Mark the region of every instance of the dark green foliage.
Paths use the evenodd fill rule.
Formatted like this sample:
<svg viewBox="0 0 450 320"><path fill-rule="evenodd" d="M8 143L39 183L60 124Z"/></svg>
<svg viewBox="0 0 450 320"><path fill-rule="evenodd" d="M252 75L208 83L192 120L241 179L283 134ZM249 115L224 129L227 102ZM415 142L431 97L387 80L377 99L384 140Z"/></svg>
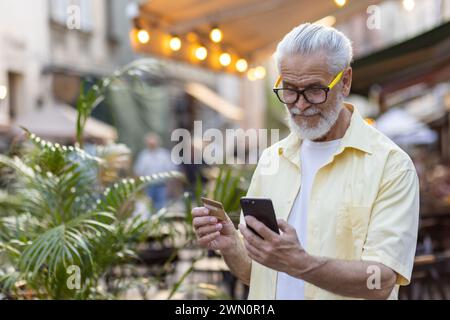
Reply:
<svg viewBox="0 0 450 320"><path fill-rule="evenodd" d="M145 241L154 224L161 222L156 219L143 220L138 216L133 218L134 198L139 191L149 185L168 179L179 179L183 177L180 173L170 172L152 176L118 181L105 188L101 186L95 173L104 163L102 159L91 156L79 148L62 146L41 139L28 131L26 134L31 144L20 157L11 158L0 154L0 167L13 168L15 175L15 184L11 192L1 192L0 197L0 289L9 296L20 298L25 296L24 292L32 292L32 297L62 299L75 299L102 297L97 289L99 280L115 266L134 258L137 245ZM81 271L81 287L78 291L67 288L68 269L71 265L79 267Z"/></svg>

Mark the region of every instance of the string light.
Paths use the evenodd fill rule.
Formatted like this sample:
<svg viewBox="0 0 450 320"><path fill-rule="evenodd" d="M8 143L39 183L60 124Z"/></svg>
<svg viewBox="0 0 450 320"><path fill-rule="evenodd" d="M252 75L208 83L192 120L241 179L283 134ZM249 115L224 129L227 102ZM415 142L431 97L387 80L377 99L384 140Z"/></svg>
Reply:
<svg viewBox="0 0 450 320"><path fill-rule="evenodd" d="M148 43L150 39L150 35L149 34L146 30L142 29L137 32L137 37L138 41L142 44L144 44Z"/></svg>
<svg viewBox="0 0 450 320"><path fill-rule="evenodd" d="M181 42L180 38L176 36L172 36L172 37L169 42L169 46L172 51L179 51L181 47Z"/></svg>
<svg viewBox="0 0 450 320"><path fill-rule="evenodd" d="M199 60L205 60L208 54L206 47L200 46L195 50L195 57Z"/></svg>
<svg viewBox="0 0 450 320"><path fill-rule="evenodd" d="M413 0L403 0L402 4L405 10L409 11L413 11L415 7L415 1Z"/></svg>
<svg viewBox="0 0 450 320"><path fill-rule="evenodd" d="M257 79L256 75L255 70L256 69L252 68L248 70L247 75L248 79L251 81L256 81Z"/></svg>
<svg viewBox="0 0 450 320"><path fill-rule="evenodd" d="M264 67L260 66L259 66L255 68L255 75L257 79L263 79L266 75L266 71Z"/></svg>
<svg viewBox="0 0 450 320"><path fill-rule="evenodd" d="M211 30L210 34L210 38L213 42L217 43L221 42L222 38L222 34L221 30L217 27L215 27Z"/></svg>
<svg viewBox="0 0 450 320"><path fill-rule="evenodd" d="M254 68L248 69L247 76L250 81L254 81L263 79L266 75L266 71L264 67L260 66Z"/></svg>
<svg viewBox="0 0 450 320"><path fill-rule="evenodd" d="M230 53L226 52L221 52L218 61L222 67L229 67L233 61L235 71L242 73L248 71L247 75L251 81L253 81L264 78L266 75L266 70L261 66L250 69L248 69L248 62L242 58L238 59L234 62ZM190 45L193 55L196 60L202 61L206 60L209 54L208 50L205 46L200 44L199 37L195 32L192 31L186 34L186 40ZM146 44L150 41L151 37L150 33L146 29L137 24L130 35L130 36L135 39L141 44ZM179 51L183 45L181 38L177 35L167 35L166 39L169 38L168 46L171 51ZM210 37L213 42L218 43L222 41L223 35L221 30L217 27L213 27L210 33ZM0 99L4 96L6 97L6 88L0 87Z"/></svg>
<svg viewBox="0 0 450 320"><path fill-rule="evenodd" d="M222 53L219 58L219 61L221 65L225 67L230 65L231 61L231 57L230 54L226 53Z"/></svg>
<svg viewBox="0 0 450 320"><path fill-rule="evenodd" d="M248 66L248 64L246 60L244 59L240 59L236 62L235 66L237 71L240 72L245 72L247 70Z"/></svg>
<svg viewBox="0 0 450 320"><path fill-rule="evenodd" d="M0 85L0 100L4 100L6 98L7 94L7 87L3 85Z"/></svg>

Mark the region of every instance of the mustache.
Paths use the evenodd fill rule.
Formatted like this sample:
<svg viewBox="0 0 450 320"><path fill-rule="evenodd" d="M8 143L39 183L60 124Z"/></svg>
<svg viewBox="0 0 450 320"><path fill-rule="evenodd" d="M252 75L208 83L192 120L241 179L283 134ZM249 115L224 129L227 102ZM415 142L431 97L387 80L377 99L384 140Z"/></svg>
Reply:
<svg viewBox="0 0 450 320"><path fill-rule="evenodd" d="M304 116L310 116L315 115L320 113L320 109L313 107L311 107L303 111L301 111L297 108L294 107L288 110L292 117L293 116L297 115Z"/></svg>

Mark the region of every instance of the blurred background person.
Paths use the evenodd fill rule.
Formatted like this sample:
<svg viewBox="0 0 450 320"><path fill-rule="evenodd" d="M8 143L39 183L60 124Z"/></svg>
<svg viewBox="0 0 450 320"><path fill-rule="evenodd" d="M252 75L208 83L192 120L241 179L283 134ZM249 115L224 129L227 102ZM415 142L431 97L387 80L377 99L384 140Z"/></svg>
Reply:
<svg viewBox="0 0 450 320"><path fill-rule="evenodd" d="M139 176L150 175L172 170L176 170L176 166L172 163L169 150L162 147L161 146L160 136L155 133L151 132L144 137L146 148L139 153L134 168L134 173ZM148 187L147 192L152 201L153 207L156 211L165 206L167 199L167 186L164 182L155 184Z"/></svg>

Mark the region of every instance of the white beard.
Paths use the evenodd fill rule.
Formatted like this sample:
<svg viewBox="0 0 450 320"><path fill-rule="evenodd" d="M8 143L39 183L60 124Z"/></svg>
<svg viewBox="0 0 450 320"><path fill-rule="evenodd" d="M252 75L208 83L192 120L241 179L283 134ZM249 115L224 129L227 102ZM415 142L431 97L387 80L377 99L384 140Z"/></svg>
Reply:
<svg viewBox="0 0 450 320"><path fill-rule="evenodd" d="M318 124L314 127L310 127L301 123L295 122L293 115L293 113L301 113L297 108L289 110L286 106L286 108L288 111L287 120L290 131L296 133L300 139L315 140L321 138L327 134L336 122L342 109L343 96L340 95L334 107L331 109L321 113L320 119ZM321 112L319 107L313 106L303 111L303 114L310 115Z"/></svg>

